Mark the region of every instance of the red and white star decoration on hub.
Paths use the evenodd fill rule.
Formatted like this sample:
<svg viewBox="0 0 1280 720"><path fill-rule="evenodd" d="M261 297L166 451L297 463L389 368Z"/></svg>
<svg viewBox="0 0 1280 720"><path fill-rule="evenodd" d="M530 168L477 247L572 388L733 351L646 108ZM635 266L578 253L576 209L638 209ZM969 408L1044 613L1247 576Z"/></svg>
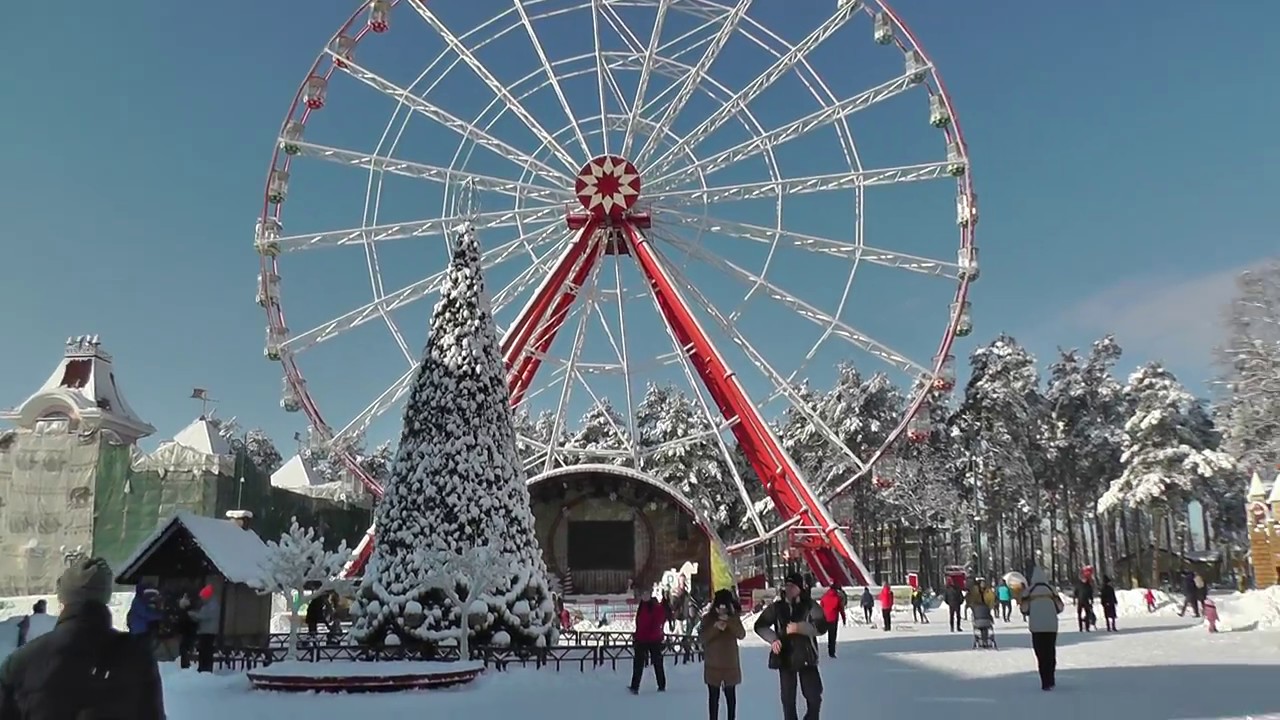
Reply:
<svg viewBox="0 0 1280 720"><path fill-rule="evenodd" d="M630 161L615 155L602 155L589 160L579 172L575 182L575 194L588 213L599 219L607 218L622 218L632 208L640 194L641 184L639 172Z"/></svg>

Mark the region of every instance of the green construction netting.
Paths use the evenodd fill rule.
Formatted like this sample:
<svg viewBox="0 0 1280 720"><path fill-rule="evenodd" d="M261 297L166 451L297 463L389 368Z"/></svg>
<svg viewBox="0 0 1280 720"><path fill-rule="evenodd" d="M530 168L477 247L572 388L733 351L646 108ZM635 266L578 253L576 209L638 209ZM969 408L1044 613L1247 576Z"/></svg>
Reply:
<svg viewBox="0 0 1280 720"><path fill-rule="evenodd" d="M129 448L104 446L99 461L95 497L95 522L93 530L93 551L116 568L164 521L180 510L211 517L223 517L228 510L244 509L254 512L253 527L264 540L277 539L288 527L294 516L305 526L315 527L333 546L344 539L353 548L372 520L370 510L319 498L309 497L271 486L269 476L246 461L243 455L236 458L230 475L207 467L136 468L131 464Z"/></svg>

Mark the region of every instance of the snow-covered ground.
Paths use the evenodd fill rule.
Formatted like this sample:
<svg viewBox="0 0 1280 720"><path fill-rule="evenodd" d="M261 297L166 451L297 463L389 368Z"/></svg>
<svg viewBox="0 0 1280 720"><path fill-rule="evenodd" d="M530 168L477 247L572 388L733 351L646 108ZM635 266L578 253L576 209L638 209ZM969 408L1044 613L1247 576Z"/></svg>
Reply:
<svg viewBox="0 0 1280 720"><path fill-rule="evenodd" d="M1122 717L1126 720L1176 720L1243 718L1280 712L1274 681L1280 671L1280 633L1263 631L1210 634L1191 620L1161 615L1126 617L1118 634L1064 632L1059 640L1059 686L1053 693L1040 692L1025 624L997 624L1000 651L973 651L970 632L947 633L944 617L935 612L933 624L905 627L886 633L852 625L842 629L839 659L822 661L825 684L824 717L944 716L951 720L986 719L1012 712L1044 720L1090 717ZM656 695L650 675L637 698L625 693L630 667L585 672L520 669L489 673L470 687L399 695L337 696L285 695L251 691L243 675L200 676L166 667L164 672L170 720L210 720L233 715L238 720L276 720L280 717L346 718L360 714L378 716L581 718L599 718L603 707L616 720L649 720L654 717L705 717L705 693L701 665L668 667L669 692ZM775 720L779 715L776 676L766 668L766 648L751 638L743 646L744 684L739 691L740 720Z"/></svg>

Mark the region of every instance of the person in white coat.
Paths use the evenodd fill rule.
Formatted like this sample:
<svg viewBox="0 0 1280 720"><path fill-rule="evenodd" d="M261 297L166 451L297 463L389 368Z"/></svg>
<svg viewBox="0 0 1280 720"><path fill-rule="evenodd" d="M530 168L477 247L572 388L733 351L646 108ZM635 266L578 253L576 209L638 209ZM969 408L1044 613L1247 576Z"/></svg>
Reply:
<svg viewBox="0 0 1280 720"><path fill-rule="evenodd" d="M1049 583L1043 570L1039 567L1035 567L1028 574L1030 578L1027 587L1022 591L1019 601L1021 612L1027 619L1043 691L1053 690L1055 684L1056 656L1056 642L1058 631L1058 615L1062 612L1064 605L1057 589Z"/></svg>

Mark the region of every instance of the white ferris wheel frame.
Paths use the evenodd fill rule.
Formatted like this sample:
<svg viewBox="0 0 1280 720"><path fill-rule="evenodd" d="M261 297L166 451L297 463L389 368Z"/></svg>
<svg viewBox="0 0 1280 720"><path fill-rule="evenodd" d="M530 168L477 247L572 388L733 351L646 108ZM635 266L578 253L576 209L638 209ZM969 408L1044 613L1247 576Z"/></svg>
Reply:
<svg viewBox="0 0 1280 720"><path fill-rule="evenodd" d="M647 222L633 240L643 243L680 293L726 334L776 390L754 409L782 395L859 469L820 500L822 506L866 477L877 460L921 418L931 387L954 382L950 349L958 333L967 334L969 284L977 278L976 199L965 141L950 98L930 58L894 10L881 0L837 0L834 12L802 41L789 43L746 14L752 0L572 0L547 11L552 0L520 0L462 35L455 35L422 0L364 0L316 58L290 106L273 153L255 243L261 257L258 298L268 317L267 357L282 363L286 386L284 404L303 411L315 432L374 493L382 490L358 465L348 443L406 395L418 358L390 313L440 290L443 271L388 293L383 286L376 245L384 241L444 235L465 221L478 228L515 226L519 236L483 252L485 269L525 255L529 263L515 280L491 295L495 313L507 307L562 261L573 236L560 223L574 198L573 179L584 159L615 153L633 160L645 175L641 206ZM828 338L840 339L898 369L923 378L887 439L869 458L857 457L797 394L792 383ZM861 261L955 280L957 288L933 362L920 364L839 319ZM299 353L378 318L385 323L407 361L408 370L361 413L337 430L326 422L297 364ZM533 364L559 364L546 384L512 391L516 403L559 388L556 426L563 423L571 386L582 387L599 403L584 375L619 371L631 389L621 277L612 292L598 292L598 264L577 290L577 309L548 328L531 328L531 334L576 331L566 359L541 352ZM863 242L864 187L954 177L960 242L956 262L874 248ZM290 336L281 302L279 257L283 253L358 243L365 250L373 301L307 331ZM651 241L658 241L723 272L748 287L741 304L760 293L824 329L797 369L781 373L734 326L740 309L722 313ZM931 121L945 137L946 158L936 162L892 168L864 168L847 122L847 116L918 87L930 97ZM281 213L293 159L306 156L368 170L365 212L361 227L295 236L282 235ZM396 101L396 108L372 154L303 140L302 130L335 73L344 74ZM807 54L861 12L873 18L876 43L897 48L904 56L904 74L852 96L837 97L808 62ZM388 12L405 5L447 44L408 88L397 85L361 65L354 51L368 35L388 30ZM461 207L447 194L439 219L380 224L381 186L387 173L510 196L513 206L495 210ZM852 261L849 279L833 313L813 306L766 279L777 247L791 246ZM855 234L851 242L788 231L782 220L782 196L839 189L855 191ZM780 172L772 148L823 127L835 128L849 171L791 178ZM751 101L781 77L797 75L820 108L778 128L766 129L749 110ZM426 118L458 135L461 140L448 167L399 160L394 153L411 117ZM590 11L595 52L551 61L544 50L534 25L546 16ZM457 117L430 101L430 90L460 64L468 66L493 93L493 99L472 121ZM708 72L719 52L733 36L742 36L773 57L770 68L736 92L717 82ZM474 54L483 45L523 29L542 64L508 86L500 82ZM668 224L769 245L765 267L756 273L663 229ZM621 339L608 335L619 363L583 363L579 356L588 319L608 299L616 300ZM722 433L740 419L724 420L703 394L704 387L668 322L672 350L657 360L679 365L713 431L676 442L714 437L727 460L732 455ZM773 197L777 222L771 227L710 217L704 209L722 201ZM733 549L744 549L782 533L831 532L831 527L805 529L799 514L767 530L732 462L728 463L757 535ZM573 112L560 81L595 74L600 112L584 118ZM759 155L767 165L769 180L725 186L706 181L711 173ZM552 90L569 122L551 132L521 105L525 97ZM519 178L497 177L465 170L477 146L496 151L520 168ZM503 141L491 132L500 117L515 116L542 142L531 154ZM672 123L697 92L711 98L720 107L684 136L673 133ZM733 120L745 127L751 139L700 158L694 151L699 143ZM655 7L657 19L645 38L632 33L614 7ZM700 18L701 26L662 43L663 20L671 10ZM612 76L618 70L640 73L637 91L629 97ZM542 449L536 460L547 470L566 449L525 440ZM631 51L604 50L599 37L607 25ZM651 99L645 93L655 74L675 81ZM635 438L631 391L625 419L631 432L618 428L620 437ZM633 446L618 452L638 462L645 453ZM608 144L616 132L625 132L620 148ZM607 92L623 111L608 111ZM716 32L693 42L688 39L711 28Z"/></svg>

